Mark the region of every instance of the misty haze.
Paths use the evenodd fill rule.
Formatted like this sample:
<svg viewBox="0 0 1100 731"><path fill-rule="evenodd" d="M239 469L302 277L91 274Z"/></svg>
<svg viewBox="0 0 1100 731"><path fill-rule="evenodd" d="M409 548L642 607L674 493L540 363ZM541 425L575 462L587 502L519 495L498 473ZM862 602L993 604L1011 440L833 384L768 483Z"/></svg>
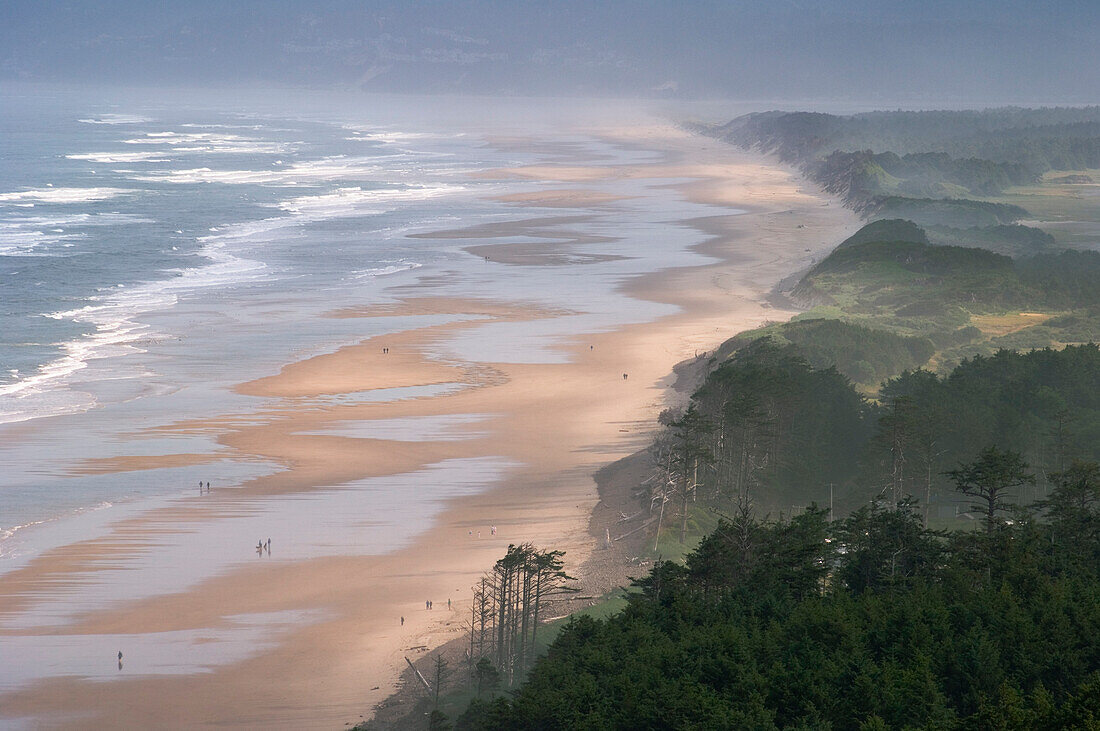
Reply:
<svg viewBox="0 0 1100 731"><path fill-rule="evenodd" d="M0 17L0 728L720 729L1087 728L1100 712L1100 102L1100 6L1082 2L563 2L12 2Z"/></svg>

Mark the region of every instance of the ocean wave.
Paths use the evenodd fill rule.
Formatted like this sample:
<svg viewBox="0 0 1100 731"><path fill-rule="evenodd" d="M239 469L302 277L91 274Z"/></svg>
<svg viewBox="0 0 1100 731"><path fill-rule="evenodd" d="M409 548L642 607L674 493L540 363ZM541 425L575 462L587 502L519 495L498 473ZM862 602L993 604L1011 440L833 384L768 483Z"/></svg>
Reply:
<svg viewBox="0 0 1100 731"><path fill-rule="evenodd" d="M345 125L344 128L354 132L354 136L344 137L344 141L373 143L377 145L376 150L384 150L387 155L404 155L422 158L428 157L439 158L455 157L455 153L442 151L434 149L418 149L408 143L421 142L427 140L449 140L464 137L465 133L449 133L405 132L369 130L366 128L358 128L352 125Z"/></svg>
<svg viewBox="0 0 1100 731"><path fill-rule="evenodd" d="M402 201L420 201L464 191L465 187L452 185L413 188L364 190L358 187L341 188L325 193L288 199L272 206L285 211L288 215L212 228L209 236L201 237L197 240L203 244L213 243L222 244L256 238L280 229L342 217L380 215L391 210L386 204Z"/></svg>
<svg viewBox="0 0 1100 731"><path fill-rule="evenodd" d="M66 155L66 159L103 163L157 162L167 162L171 159L159 153L153 152L96 152L94 153L79 153Z"/></svg>
<svg viewBox="0 0 1100 731"><path fill-rule="evenodd" d="M103 501L95 505L72 510L66 514L7 527L0 527L0 560L13 559L20 555L17 541L13 540L19 536L20 531L35 527L53 523L75 516L95 512L115 506L110 501Z"/></svg>
<svg viewBox="0 0 1100 731"><path fill-rule="evenodd" d="M143 115L123 114L103 114L96 118L89 118L79 119L78 121L85 124L108 125L137 124L151 122L154 120Z"/></svg>
<svg viewBox="0 0 1100 731"><path fill-rule="evenodd" d="M210 235L198 238L199 242L206 244L221 244L253 238L287 226L298 225L291 217L282 217L263 219L233 224L225 226L212 228Z"/></svg>
<svg viewBox="0 0 1100 731"><path fill-rule="evenodd" d="M436 139L455 139L465 137L465 133L419 132L405 132L351 124L342 125L342 128L356 133L356 138L348 138L364 141L371 141L392 144L398 144L415 140Z"/></svg>
<svg viewBox="0 0 1100 731"><path fill-rule="evenodd" d="M183 123L178 126L186 128L213 129L243 129L254 130L267 129L267 126L262 124L254 124L250 125L238 124L210 123ZM278 131L288 131L286 130L275 130Z"/></svg>
<svg viewBox="0 0 1100 731"><path fill-rule="evenodd" d="M144 136L122 140L123 144L140 145L160 145L171 146L175 152L190 153L194 152L209 153L257 154L272 154L285 152L290 148L289 144L264 141L256 138L239 135L208 132L182 132L166 131L145 133Z"/></svg>
<svg viewBox="0 0 1100 731"><path fill-rule="evenodd" d="M138 223L151 223L152 220L137 215L118 212L100 212L98 213L72 213L53 215L14 216L4 219L0 219L0 231L7 227L16 228L54 228L62 226L102 226Z"/></svg>
<svg viewBox="0 0 1100 731"><path fill-rule="evenodd" d="M365 279L385 276L416 269L421 267L422 263L405 260L383 266L361 270L353 273L353 278L358 279Z"/></svg>
<svg viewBox="0 0 1100 731"><path fill-rule="evenodd" d="M129 287L118 286L104 291L93 298L90 304L71 310L47 313L42 316L91 326L95 330L58 345L62 355L16 381L0 387L0 423L23 421L44 416L85 411L96 406L95 398L73 387L74 376L95 361L147 352L142 343L164 336L138 320L144 314L172 308L182 296L205 289L226 287L264 277L264 263L235 256L226 249L231 233L201 238L204 245L199 252L209 263L194 268L171 270L169 278L143 283Z"/></svg>
<svg viewBox="0 0 1100 731"><path fill-rule="evenodd" d="M26 255L43 246L60 242L86 238L87 233L78 229L86 227L142 223L150 223L149 219L130 214L113 212L109 213L85 213L48 216L14 216L0 220L0 255Z"/></svg>
<svg viewBox="0 0 1100 731"><path fill-rule="evenodd" d="M196 153L201 154L231 154L238 155L261 154L285 154L292 146L282 143L267 143L259 142L250 144L226 145L172 146L171 150L175 153L186 154Z"/></svg>
<svg viewBox="0 0 1100 731"><path fill-rule="evenodd" d="M364 189L360 187L339 188L327 193L311 196L302 196L279 202L277 207L293 214L331 218L352 215L368 215L374 211L364 209L365 206L397 202L421 201L453 194L466 190L463 186L451 185L437 185L390 189Z"/></svg>
<svg viewBox="0 0 1100 731"><path fill-rule="evenodd" d="M51 244L77 239L86 238L88 234L81 232L54 232L48 233L36 230L27 230L11 229L0 222L0 256L24 256L33 254L35 250Z"/></svg>
<svg viewBox="0 0 1100 731"><path fill-rule="evenodd" d="M85 188L61 187L49 187L45 188L5 193L0 193L0 202L7 202L19 204L24 202L56 204L88 202L94 202L108 199L135 192L131 190L107 187Z"/></svg>
<svg viewBox="0 0 1100 731"><path fill-rule="evenodd" d="M133 180L145 182L162 182L182 184L209 183L236 184L269 184L289 186L336 180L351 177L360 177L381 171L374 158L335 156L313 161L301 162L264 170L216 170L207 167L177 170L158 170L132 177Z"/></svg>
<svg viewBox="0 0 1100 731"><path fill-rule="evenodd" d="M198 168L175 170L158 170L130 177L135 181L165 183L185 184L208 183L241 184L262 184L282 181L283 175L278 171L218 170L205 167Z"/></svg>

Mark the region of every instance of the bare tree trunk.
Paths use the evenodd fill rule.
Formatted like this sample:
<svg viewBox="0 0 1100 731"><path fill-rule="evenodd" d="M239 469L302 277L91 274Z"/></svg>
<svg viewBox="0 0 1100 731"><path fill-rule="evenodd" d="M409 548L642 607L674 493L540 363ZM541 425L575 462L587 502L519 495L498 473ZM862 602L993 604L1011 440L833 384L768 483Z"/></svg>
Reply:
<svg viewBox="0 0 1100 731"><path fill-rule="evenodd" d="M518 645L517 664L521 674L525 672L528 654L527 642L529 627L529 613L531 606L531 580L532 558L529 552L522 565L521 618L519 632L520 641Z"/></svg>
<svg viewBox="0 0 1100 731"><path fill-rule="evenodd" d="M682 477L680 490L681 496L679 541L682 545L686 539L686 533L688 510L688 501L687 497L688 493L687 476L686 474Z"/></svg>
<svg viewBox="0 0 1100 731"><path fill-rule="evenodd" d="M536 580L534 594L532 632L531 642L533 650L537 651L537 647L536 642L539 623L540 609L544 572L540 564L539 569L536 575Z"/></svg>
<svg viewBox="0 0 1100 731"><path fill-rule="evenodd" d="M662 491L661 498L661 506L657 525L655 541L653 551L656 552L658 546L660 533L662 525L665 501L666 494Z"/></svg>

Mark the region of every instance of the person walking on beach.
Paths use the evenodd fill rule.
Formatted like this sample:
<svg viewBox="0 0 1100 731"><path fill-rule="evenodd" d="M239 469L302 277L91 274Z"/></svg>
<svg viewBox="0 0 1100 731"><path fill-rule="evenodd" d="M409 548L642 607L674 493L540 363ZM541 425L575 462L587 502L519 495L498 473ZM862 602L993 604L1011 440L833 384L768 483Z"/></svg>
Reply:
<svg viewBox="0 0 1100 731"><path fill-rule="evenodd" d="M206 483L206 489L207 493L209 493L211 488L210 486L210 482L208 480Z"/></svg>
<svg viewBox="0 0 1100 731"><path fill-rule="evenodd" d="M405 621L405 619L402 615L400 618L400 625L403 626Z"/></svg>
<svg viewBox="0 0 1100 731"><path fill-rule="evenodd" d="M269 556L271 552L271 540L269 537L266 542L266 549Z"/></svg>
<svg viewBox="0 0 1100 731"><path fill-rule="evenodd" d="M496 535L496 526L494 525L492 525L490 529L492 537Z"/></svg>

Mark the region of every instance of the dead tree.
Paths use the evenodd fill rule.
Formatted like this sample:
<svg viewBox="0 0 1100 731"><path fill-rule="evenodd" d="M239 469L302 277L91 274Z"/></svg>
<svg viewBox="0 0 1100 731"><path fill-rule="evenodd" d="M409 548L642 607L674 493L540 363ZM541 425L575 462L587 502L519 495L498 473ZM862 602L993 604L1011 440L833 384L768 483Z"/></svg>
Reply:
<svg viewBox="0 0 1100 731"><path fill-rule="evenodd" d="M542 608L546 600L556 592L572 591L565 583L573 579L563 571L562 551L538 551L530 544L510 545L504 557L498 560L491 571L474 588L474 599L470 617L470 663L474 665L491 655L495 665L510 686L527 670L534 655Z"/></svg>

